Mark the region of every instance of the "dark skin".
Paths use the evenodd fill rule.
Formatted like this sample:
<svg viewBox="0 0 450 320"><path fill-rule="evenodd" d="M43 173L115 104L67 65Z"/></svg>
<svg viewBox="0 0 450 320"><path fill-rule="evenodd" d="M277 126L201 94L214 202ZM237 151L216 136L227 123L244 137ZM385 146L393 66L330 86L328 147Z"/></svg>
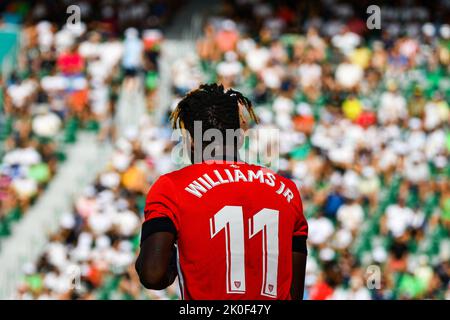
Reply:
<svg viewBox="0 0 450 320"><path fill-rule="evenodd" d="M291 292L291 296L292 300L302 300L304 292L304 282L305 278L306 268L307 254L298 252L292 252L292 273Z"/></svg>
<svg viewBox="0 0 450 320"><path fill-rule="evenodd" d="M140 252L135 265L136 271L143 286L148 289L161 290L166 288L173 283L177 275L177 271L173 260L175 237L171 232L157 232L148 237L142 244ZM303 296L305 274L307 255L303 253L292 252L292 264L293 268L291 290L291 296L293 300L302 300Z"/></svg>
<svg viewBox="0 0 450 320"><path fill-rule="evenodd" d="M175 239L175 235L169 232L158 232L151 235L142 243L140 252L135 264L135 268L139 277L140 281L144 287L148 289L161 290L166 288L173 283L177 275L176 266L174 262Z"/></svg>

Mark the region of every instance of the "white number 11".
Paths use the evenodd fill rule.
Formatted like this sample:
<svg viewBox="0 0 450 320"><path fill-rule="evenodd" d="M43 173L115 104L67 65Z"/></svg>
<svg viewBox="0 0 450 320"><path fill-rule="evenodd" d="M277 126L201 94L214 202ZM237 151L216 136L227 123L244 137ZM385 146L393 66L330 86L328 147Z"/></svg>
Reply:
<svg viewBox="0 0 450 320"><path fill-rule="evenodd" d="M225 206L214 215L210 220L210 224L211 238L215 237L220 231L224 230L226 243L226 281L227 293L245 293L246 289L245 276L245 258L243 208L239 206ZM262 247L263 263L262 267L263 273L261 295L275 298L277 294L278 254L278 239L279 211L265 208L249 219L249 238L253 237L260 232L262 232Z"/></svg>

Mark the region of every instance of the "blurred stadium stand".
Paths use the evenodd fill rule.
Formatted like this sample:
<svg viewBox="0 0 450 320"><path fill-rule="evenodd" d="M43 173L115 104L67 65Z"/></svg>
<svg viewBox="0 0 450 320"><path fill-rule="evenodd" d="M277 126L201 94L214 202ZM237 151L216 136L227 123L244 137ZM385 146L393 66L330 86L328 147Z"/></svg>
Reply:
<svg viewBox="0 0 450 320"><path fill-rule="evenodd" d="M382 31L365 29L366 9L370 1L199 1L173 1L119 1L113 6L107 1L82 1L84 29L77 35L64 30L65 2L50 6L48 1L7 1L1 3L0 37L19 21L21 30L20 47L15 36L0 44L2 74L0 106L0 177L0 298L42 299L178 299L177 285L160 292L141 289L132 265L139 242L139 229L146 191L159 175L178 167L171 157L173 143L167 116L180 97L203 81L218 81L243 91L254 101L263 127L280 129L280 173L294 180L299 185L310 227L306 299L450 299L450 218L449 159L450 43L449 6L443 1L380 1L383 15ZM84 66L75 72L83 85L53 89L54 84L74 77L57 61L64 52ZM370 264L381 267L381 289L372 290L365 285ZM102 68L102 50L120 51L120 59ZM137 38L129 27L139 30Z"/></svg>

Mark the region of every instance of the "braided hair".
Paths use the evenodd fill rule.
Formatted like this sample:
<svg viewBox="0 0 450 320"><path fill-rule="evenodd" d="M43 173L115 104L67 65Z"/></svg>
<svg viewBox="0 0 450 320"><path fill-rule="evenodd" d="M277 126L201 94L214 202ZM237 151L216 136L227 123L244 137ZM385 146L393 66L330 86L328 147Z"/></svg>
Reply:
<svg viewBox="0 0 450 320"><path fill-rule="evenodd" d="M186 129L193 138L194 131L194 121L201 121L203 132L209 129L216 129L225 134L227 129L231 129L235 130L240 128L240 120L239 105L243 105L250 114L251 119L258 123L257 117L253 109L251 101L241 93L231 89L225 90L223 85L213 84L203 84L197 89L190 92L180 101L170 117L171 122L174 129Z"/></svg>

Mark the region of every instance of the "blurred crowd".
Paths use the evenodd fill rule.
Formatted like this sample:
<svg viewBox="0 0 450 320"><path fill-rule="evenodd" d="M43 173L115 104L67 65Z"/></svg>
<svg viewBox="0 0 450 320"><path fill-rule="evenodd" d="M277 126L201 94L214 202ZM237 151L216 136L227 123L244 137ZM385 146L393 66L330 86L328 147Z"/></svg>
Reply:
<svg viewBox="0 0 450 320"><path fill-rule="evenodd" d="M132 268L138 245L142 211L148 186L156 177L173 168L166 168L172 163L163 157L171 150L164 139L169 129L155 127L151 115L141 119L141 124L131 127L121 139L116 135L116 111L122 90L134 95L144 92L149 115L154 111L155 94L159 81L158 62L162 33L159 27L166 24L173 13L173 5L180 6L181 1L150 2L120 1L120 4L103 1L101 7L111 20L104 22L95 9L99 2L82 1L82 22L76 25L61 24L52 14L54 8L47 1L38 1L30 8L27 3L15 3L4 8L1 27L22 20L21 44L16 68L2 84L2 102L0 112L2 153L0 159L1 178L0 235L6 236L13 232L11 227L40 194L56 172L59 164L65 159L64 150L70 144L76 142L79 129L97 132L98 141L114 143L115 150L108 166L74 203L72 212L62 214L60 230L50 236L49 242L39 259L24 266L24 279L15 298L26 299L100 299L153 298L174 296L175 289L162 293L152 293L142 289ZM138 5L141 10L137 10L129 4ZM144 22L142 14L150 20Z"/></svg>
<svg viewBox="0 0 450 320"><path fill-rule="evenodd" d="M175 98L169 103L174 107L179 97L197 86L203 80L220 82L243 92L253 101L260 120L259 129L279 129L280 173L294 180L299 187L309 224L308 257L305 299L450 299L450 213L449 166L450 135L448 130L450 91L450 26L446 23L450 10L442 0L425 3L409 0L407 8L396 4L381 6L382 30L366 29L366 0L350 6L334 0L311 1L223 1L220 13L207 19L202 37L197 42L198 59L189 54L173 65L171 80ZM11 143L10 151L31 152L54 173L32 121L37 116L45 116L40 132L52 152L58 152L58 139L49 139L68 126L67 121L74 117L81 128L90 122L97 123L100 139L112 139L115 149L107 167L74 203L73 210L62 216L59 231L51 236L48 245L38 261L29 263L24 268L24 279L17 292L17 299L173 299L178 297L176 285L162 291L142 290L133 268L146 192L158 175L177 168L171 156L173 143L169 126L155 124L151 111L163 105L153 95L158 88L158 50L162 35L156 30L141 32L117 24L125 40L105 32L89 32L90 27L70 42L65 34L74 33L41 22L42 42L39 35L31 37L35 49L25 49L19 62L30 70L27 76L16 75L4 85L6 98L12 86L26 86L21 108L11 101L5 110L20 110L19 115L7 113L15 119L26 119L25 124L14 119L14 137L23 137L24 147ZM149 113L119 139L110 128L120 82L128 91L144 85ZM78 109L66 100L73 92L86 89L89 97ZM39 22L25 30L38 33ZM34 164L18 164L28 172ZM65 50L55 50L58 43L66 44ZM42 49L50 41L51 53ZM143 25L137 29L151 28L155 25ZM121 1L134 6L136 1ZM95 24L94 31L105 24Z"/></svg>
<svg viewBox="0 0 450 320"><path fill-rule="evenodd" d="M25 276L16 297L22 299L167 299L178 297L176 285L164 291L151 291L143 289L134 270L134 261L140 240L140 231L145 200L149 185L160 175L174 169L175 165L171 158L170 127L156 127L151 116L144 116L136 127L129 128L125 135L114 142L114 151L106 168L98 176L96 180L83 191L81 196L75 201L72 211L62 215L59 230L49 238L49 242L39 260L24 265Z"/></svg>
<svg viewBox="0 0 450 320"><path fill-rule="evenodd" d="M449 165L450 135L448 128L450 92L450 25L443 23L448 20L450 9L443 1L432 2L435 7L427 7L410 0L409 7L381 6L382 30L367 30L365 3L353 6L330 0L315 5L285 1L279 4L262 1L227 1L221 14L208 20L197 46L203 69L209 79L244 91L254 102L261 121L260 128L278 128L280 132L280 173L296 181L300 189L309 226L309 253L305 295L307 299L450 299L450 204ZM378 276L379 289L371 290L366 284ZM370 265L380 267L375 275ZM432 8L442 10L438 14Z"/></svg>
<svg viewBox="0 0 450 320"><path fill-rule="evenodd" d="M140 232L147 191L152 183L161 175L177 168L177 164L172 160L172 148L176 142L171 139L172 131L170 127L156 124L151 112L147 112L135 126L128 127L123 135L113 141L114 150L105 169L100 173L92 184L86 187L73 205L73 211L62 214L58 231L50 237L49 242L38 261L28 263L23 267L24 278L17 292L16 298L25 299L175 299L179 297L177 283L163 291L145 290L140 283L134 268L134 262L140 241ZM145 80L145 76L135 80L140 87Z"/></svg>
<svg viewBox="0 0 450 320"><path fill-rule="evenodd" d="M58 6L64 13L67 5L62 2L36 1L32 2L6 1L1 7L0 30L7 30L9 25L22 23L16 67L6 78L0 80L0 144L0 199L0 239L10 234L13 226L44 189L56 172L59 163L64 161L66 144L75 143L79 129L97 132L100 141L115 138L114 118L115 108L122 82L132 82L142 71L145 76L145 89L150 101L158 82L157 58L159 54L159 44L162 39L161 31L150 26L158 27L168 19L173 12L167 11L170 5L176 5L177 1L141 4L142 12L153 18L152 23L143 24L141 17L134 17L129 10L133 8L123 9L130 1L115 3L83 1L77 4L81 7L82 19L75 25L64 23L67 16L53 15ZM121 30L129 25L148 26L139 38L136 29L131 27L121 34ZM102 5L102 13L98 16L95 5Z"/></svg>
<svg viewBox="0 0 450 320"><path fill-rule="evenodd" d="M65 144L75 142L78 128L99 131L99 139L105 139L112 134L112 106L118 94L119 64L122 54L122 42L118 39L103 39L98 32L88 32L83 24L77 29L64 27L59 28L46 20L23 28L21 39L21 45L16 70L6 79L2 87L3 93L1 138L3 145L3 155L1 161L2 195L3 201L0 207L1 229L0 234L9 234L11 220L15 220L42 191L55 173L59 162L65 159L64 152Z"/></svg>

